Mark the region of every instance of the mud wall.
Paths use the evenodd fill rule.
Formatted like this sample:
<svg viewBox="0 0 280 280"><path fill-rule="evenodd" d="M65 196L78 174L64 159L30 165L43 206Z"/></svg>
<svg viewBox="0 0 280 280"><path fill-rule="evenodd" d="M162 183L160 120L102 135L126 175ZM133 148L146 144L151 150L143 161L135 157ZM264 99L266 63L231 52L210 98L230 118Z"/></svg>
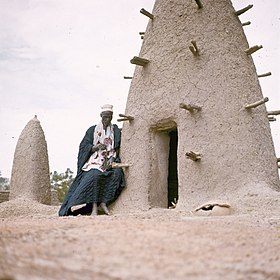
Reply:
<svg viewBox="0 0 280 280"><path fill-rule="evenodd" d="M132 165L126 171L127 187L114 207L116 211L129 211L133 209L147 210L154 205L154 198L158 199L160 206L165 203L164 198L156 196L166 188L167 176L165 155L167 148L164 140L156 137L158 132L167 132L175 126L178 130L178 164L179 198L178 208L191 209L208 200L220 199L235 203L235 193L248 188L270 188L279 191L279 182L276 158L265 103L253 109L245 109L246 105L264 99L262 94L252 56L244 51L249 48L242 25L229 0L211 0L203 1L203 8L199 10L195 1L175 0L157 0L152 13L155 17L149 21L139 56L150 61L146 66L136 66L129 93L125 113L134 117L134 121L124 123L122 138L122 161ZM192 112L180 108L179 103L198 105L202 110ZM189 150L201 154L201 161L193 161L185 157ZM195 40L200 54L195 56L189 48ZM159 180L155 180L155 174L159 175ZM156 160L161 156L164 160Z"/></svg>

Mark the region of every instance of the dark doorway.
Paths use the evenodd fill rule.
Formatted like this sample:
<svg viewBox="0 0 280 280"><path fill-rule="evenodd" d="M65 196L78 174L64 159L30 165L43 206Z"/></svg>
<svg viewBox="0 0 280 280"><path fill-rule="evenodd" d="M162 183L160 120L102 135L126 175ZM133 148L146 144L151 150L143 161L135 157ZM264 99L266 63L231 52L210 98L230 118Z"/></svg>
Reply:
<svg viewBox="0 0 280 280"><path fill-rule="evenodd" d="M169 133L170 141L169 145L169 149L168 170L168 207L174 207L174 204L176 204L178 200L178 181L177 162L177 158L178 138L178 133L177 129L170 132Z"/></svg>

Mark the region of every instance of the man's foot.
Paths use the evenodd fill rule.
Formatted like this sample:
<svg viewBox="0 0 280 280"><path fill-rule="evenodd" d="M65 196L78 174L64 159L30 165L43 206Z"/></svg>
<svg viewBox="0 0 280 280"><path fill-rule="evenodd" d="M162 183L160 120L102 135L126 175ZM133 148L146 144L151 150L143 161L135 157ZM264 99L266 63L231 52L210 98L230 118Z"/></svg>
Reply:
<svg viewBox="0 0 280 280"><path fill-rule="evenodd" d="M93 203L93 209L91 215L91 216L95 216L98 215L98 208L96 203Z"/></svg>
<svg viewBox="0 0 280 280"><path fill-rule="evenodd" d="M100 206L106 215L110 215L110 213L106 205L106 203L102 202L100 205Z"/></svg>

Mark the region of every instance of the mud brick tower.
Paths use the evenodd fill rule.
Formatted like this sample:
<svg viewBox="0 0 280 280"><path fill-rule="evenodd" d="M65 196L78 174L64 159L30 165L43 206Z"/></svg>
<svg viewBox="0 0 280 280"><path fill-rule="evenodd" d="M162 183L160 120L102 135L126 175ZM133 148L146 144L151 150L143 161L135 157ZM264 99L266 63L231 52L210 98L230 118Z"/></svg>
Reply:
<svg viewBox="0 0 280 280"><path fill-rule="evenodd" d="M261 51L262 45L249 46L239 16L242 12L246 12L251 6L239 11L234 9L230 0L157 0L151 13L143 9L141 11L149 20L140 54L130 61L136 65L128 97L123 128L121 154L123 162L130 164L126 171L127 187L114 207L117 210L124 209L128 211L132 209L146 210L155 207L167 208L173 201L178 200L177 209L193 209L206 201L218 199L227 201L238 208L238 203L249 189L261 194L264 189L279 192L279 181L276 158L265 103L269 100L263 96L252 57L256 51Z"/></svg>

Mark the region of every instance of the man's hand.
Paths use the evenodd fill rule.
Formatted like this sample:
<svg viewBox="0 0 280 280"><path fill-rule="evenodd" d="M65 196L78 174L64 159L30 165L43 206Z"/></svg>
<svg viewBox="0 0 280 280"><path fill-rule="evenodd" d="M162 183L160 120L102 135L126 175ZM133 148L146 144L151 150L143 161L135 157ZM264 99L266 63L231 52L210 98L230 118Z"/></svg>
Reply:
<svg viewBox="0 0 280 280"><path fill-rule="evenodd" d="M99 150L106 150L107 148L108 147L104 144L99 144L97 145L99 148Z"/></svg>
<svg viewBox="0 0 280 280"><path fill-rule="evenodd" d="M106 150L107 148L105 144L98 144L92 147L92 152L95 152L99 150Z"/></svg>

